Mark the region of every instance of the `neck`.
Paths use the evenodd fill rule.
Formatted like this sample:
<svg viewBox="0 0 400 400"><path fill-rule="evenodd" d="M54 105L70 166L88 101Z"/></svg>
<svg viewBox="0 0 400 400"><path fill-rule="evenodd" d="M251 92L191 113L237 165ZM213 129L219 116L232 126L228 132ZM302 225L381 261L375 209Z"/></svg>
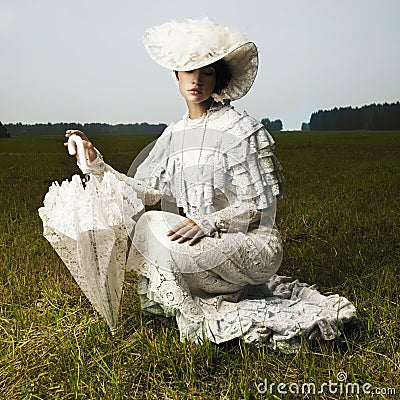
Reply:
<svg viewBox="0 0 400 400"><path fill-rule="evenodd" d="M210 98L201 103L195 103L187 102L187 105L189 113L189 118L192 119L196 119L202 117L208 110L211 106L213 102L213 98L211 96Z"/></svg>

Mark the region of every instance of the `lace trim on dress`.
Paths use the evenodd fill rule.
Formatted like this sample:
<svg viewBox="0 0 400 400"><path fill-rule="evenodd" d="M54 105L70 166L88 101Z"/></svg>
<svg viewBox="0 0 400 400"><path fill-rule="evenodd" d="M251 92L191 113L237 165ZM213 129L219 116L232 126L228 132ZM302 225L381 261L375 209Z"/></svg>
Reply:
<svg viewBox="0 0 400 400"><path fill-rule="evenodd" d="M247 201L252 200L259 210L269 206L275 197L280 198L285 197L284 178L282 174L282 167L273 153L274 147L274 140L260 122L248 116L237 113L231 106L216 103L205 116L193 120L189 119L187 114L176 124L171 124L163 133L143 164L139 166L135 175L135 179L142 187L144 191L153 189L167 196L173 196L170 183L173 178L180 174L181 161L177 155L171 156L171 147L174 133L182 131L183 127L183 119L191 129L203 125L204 118L208 117L208 128L228 133L223 149L227 154L224 159L218 154L209 154L205 157L214 159L205 162L223 166L223 171L215 170L212 182L199 182L198 191L204 193L201 205L197 193L185 193L185 201L181 200L178 205L188 211L192 208L212 205L216 189L225 187L227 180L227 173L231 173L231 181L238 192L239 200ZM100 167L100 171L105 167L100 156L92 167Z"/></svg>
<svg viewBox="0 0 400 400"><path fill-rule="evenodd" d="M262 195L266 187L271 187L271 195L281 198L285 197L284 180L282 172L282 167L273 152L275 143L272 137L260 122L249 116L237 114L232 108L228 114L235 114L230 119L235 121L225 131L240 140L226 153L231 157L228 160L228 167L234 171L234 179L233 183L238 187L245 188L245 193L241 193L247 200L251 195L255 198ZM262 203L262 198L258 201Z"/></svg>

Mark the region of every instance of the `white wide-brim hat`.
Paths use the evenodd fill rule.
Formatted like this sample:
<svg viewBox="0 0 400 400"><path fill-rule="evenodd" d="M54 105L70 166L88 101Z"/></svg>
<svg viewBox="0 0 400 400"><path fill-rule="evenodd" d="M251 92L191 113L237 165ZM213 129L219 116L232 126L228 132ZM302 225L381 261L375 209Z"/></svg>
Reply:
<svg viewBox="0 0 400 400"><path fill-rule="evenodd" d="M245 36L226 27L218 24L207 18L193 20L189 19L179 22L173 20L151 28L146 31L143 40L147 52L156 63L172 71L188 71L203 67L222 59L227 63L232 76L230 81L220 94L213 94L214 99L218 101L229 100L236 100L244 96L250 89L255 79L258 68L258 53L256 45L252 42L247 40Z"/></svg>

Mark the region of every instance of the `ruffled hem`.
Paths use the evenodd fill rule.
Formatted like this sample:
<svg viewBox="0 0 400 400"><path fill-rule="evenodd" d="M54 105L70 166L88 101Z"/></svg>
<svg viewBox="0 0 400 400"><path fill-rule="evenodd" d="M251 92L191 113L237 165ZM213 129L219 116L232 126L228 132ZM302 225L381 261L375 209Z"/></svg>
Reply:
<svg viewBox="0 0 400 400"><path fill-rule="evenodd" d="M197 343L208 340L219 344L240 337L246 342L296 352L302 337L310 339L319 336L326 340L331 340L340 337L345 324L356 317L355 307L346 298L336 295L324 296L314 288L287 277L275 275L282 260L282 244L277 230L272 232L262 252L255 248L254 238L251 234L237 246L237 241L231 241L231 246L222 248L215 240L204 238L199 242L200 248L185 246L174 250L174 242L169 241L165 236L167 216L163 216L156 212L151 212L143 215L147 220L139 220L128 259L127 267L139 274L138 292L141 302L142 309L145 313L175 318L179 327L181 341L189 341ZM225 256L218 260L215 252L209 253L209 246L218 246ZM204 254L209 254L205 260L200 259ZM216 260L215 266L209 265Z"/></svg>
<svg viewBox="0 0 400 400"><path fill-rule="evenodd" d="M141 278L138 292L144 313L167 317L175 317L180 331L180 340L200 343L206 340L219 344L238 338L255 345L259 346L263 345L289 353L298 351L300 347L302 338L310 340L319 337L328 341L340 338L346 324L356 319L356 310L353 304L345 298L338 295L325 296L310 286L287 277L275 275L265 284L256 287L263 297L245 299L238 301L230 301L229 296L225 295L204 298L195 296L188 297L182 301L179 308L173 307L160 303L162 296L157 295L150 287L149 280ZM175 294L175 286L168 289Z"/></svg>

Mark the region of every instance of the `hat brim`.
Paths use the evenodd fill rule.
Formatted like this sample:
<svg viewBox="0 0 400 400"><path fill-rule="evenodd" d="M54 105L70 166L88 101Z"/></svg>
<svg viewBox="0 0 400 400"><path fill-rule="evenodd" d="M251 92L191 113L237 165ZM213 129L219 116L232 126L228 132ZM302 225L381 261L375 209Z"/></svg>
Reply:
<svg viewBox="0 0 400 400"><path fill-rule="evenodd" d="M227 100L237 100L244 96L250 89L254 82L258 69L258 52L255 44L249 41L240 44L232 48L221 54L208 55L200 59L192 60L181 65L172 65L172 63L166 63L164 59L160 59L150 46L145 45L148 53L155 62L165 68L175 71L188 71L204 67L214 63L222 59L226 62L231 73L231 79L227 86L222 90L220 94L213 94L214 99L218 101Z"/></svg>
<svg viewBox="0 0 400 400"><path fill-rule="evenodd" d="M238 100L248 93L253 84L257 74L259 61L258 56L258 51L256 45L252 42L245 42L228 51L224 54L193 62L179 69L175 68L173 69L177 71L188 71L207 66L221 60L225 61L231 73L231 79L226 87L222 90L220 94L213 94L214 99L218 101L229 100Z"/></svg>
<svg viewBox="0 0 400 400"><path fill-rule="evenodd" d="M247 94L253 84L257 74L259 61L258 58L258 53L256 45L252 42L248 42L239 46L231 52L226 55L222 58L229 67L232 77L227 86L222 90L220 94L214 94L213 96L215 100L223 100L227 99L232 100L237 100Z"/></svg>
<svg viewBox="0 0 400 400"><path fill-rule="evenodd" d="M226 87L218 94L213 94L213 98L217 101L230 100L238 100L248 93L253 84L257 74L259 61L257 47L253 42L246 42L228 51L227 53L191 63L178 69L174 68L177 71L188 71L207 66L221 60L225 61L231 73L231 79Z"/></svg>

